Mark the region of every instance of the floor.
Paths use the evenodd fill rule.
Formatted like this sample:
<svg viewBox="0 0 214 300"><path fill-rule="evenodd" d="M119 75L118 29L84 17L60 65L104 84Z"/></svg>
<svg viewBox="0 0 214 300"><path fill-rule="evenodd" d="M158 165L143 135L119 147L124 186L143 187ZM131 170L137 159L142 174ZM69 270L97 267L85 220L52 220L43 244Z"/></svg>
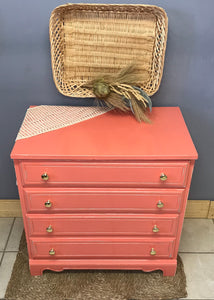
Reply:
<svg viewBox="0 0 214 300"><path fill-rule="evenodd" d="M184 299L214 299L214 221L210 219L185 219L184 224L180 246L180 250L179 252L183 260L185 271L187 278L187 284L188 298ZM20 239L23 229L22 218L0 218L0 299L3 299L4 297L8 282L10 278L14 262L15 261Z"/></svg>

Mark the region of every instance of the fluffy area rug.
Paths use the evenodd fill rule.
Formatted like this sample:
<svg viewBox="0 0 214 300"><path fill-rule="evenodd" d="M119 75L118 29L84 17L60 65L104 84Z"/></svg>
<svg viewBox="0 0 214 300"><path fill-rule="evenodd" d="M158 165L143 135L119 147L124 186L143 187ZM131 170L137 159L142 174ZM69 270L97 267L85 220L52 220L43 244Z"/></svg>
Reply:
<svg viewBox="0 0 214 300"><path fill-rule="evenodd" d="M178 265L175 277L163 277L161 270L148 273L140 271L113 271L79 270L77 271L71 270L60 272L44 271L43 276L38 276L34 277L30 275L28 263L28 258L26 242L24 232L20 242L19 251L14 265L10 281L9 281L5 297L5 299L22 300L162 300L177 299L187 297L186 286L186 279L182 261L178 255Z"/></svg>

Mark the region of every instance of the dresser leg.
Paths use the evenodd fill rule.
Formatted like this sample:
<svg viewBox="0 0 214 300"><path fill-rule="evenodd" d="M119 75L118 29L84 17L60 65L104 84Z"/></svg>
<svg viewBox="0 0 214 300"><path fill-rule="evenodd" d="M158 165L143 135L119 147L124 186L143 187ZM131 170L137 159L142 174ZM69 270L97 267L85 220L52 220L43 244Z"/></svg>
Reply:
<svg viewBox="0 0 214 300"><path fill-rule="evenodd" d="M30 266L30 272L32 276L41 276L43 272L43 269L39 266Z"/></svg>
<svg viewBox="0 0 214 300"><path fill-rule="evenodd" d="M176 271L177 267L177 265L173 266L167 266L163 268L163 276L175 276Z"/></svg>

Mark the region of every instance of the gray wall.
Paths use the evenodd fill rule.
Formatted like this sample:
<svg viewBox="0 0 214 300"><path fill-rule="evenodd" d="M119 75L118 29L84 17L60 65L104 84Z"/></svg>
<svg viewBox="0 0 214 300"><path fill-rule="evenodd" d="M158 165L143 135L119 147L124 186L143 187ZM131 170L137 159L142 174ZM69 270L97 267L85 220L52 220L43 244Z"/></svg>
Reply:
<svg viewBox="0 0 214 300"><path fill-rule="evenodd" d="M180 106L192 137L199 154L199 159L196 164L189 199L214 199L214 169L213 162L214 136L213 132L214 126L214 103L213 99L214 91L214 20L213 15L214 1L210 0L183 0L147 1L143 3L159 5L166 10L169 20L169 31L164 74L160 89L152 98L154 106ZM25 112L29 105L51 104L56 105L81 105L92 104L91 99L80 100L67 98L58 93L53 82L50 61L50 54L48 28L48 24L51 11L58 5L66 3L66 1L44 0L0 0L0 7L0 126L0 198L18 198L17 189L15 183L15 176L12 162L9 157L16 135L24 116ZM142 3L136 0L131 3ZM115 3L125 3L117 0Z"/></svg>

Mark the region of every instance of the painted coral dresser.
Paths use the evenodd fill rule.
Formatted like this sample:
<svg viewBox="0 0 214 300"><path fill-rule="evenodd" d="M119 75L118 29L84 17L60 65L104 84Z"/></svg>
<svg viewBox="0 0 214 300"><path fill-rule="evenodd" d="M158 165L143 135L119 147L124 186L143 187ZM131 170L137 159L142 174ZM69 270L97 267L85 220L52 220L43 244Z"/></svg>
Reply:
<svg viewBox="0 0 214 300"><path fill-rule="evenodd" d="M153 109L151 116L152 124L138 123L132 115L120 114L110 111L104 114L77 124L21 140L17 140L11 154L14 163L22 210L28 248L30 269L32 275L41 275L44 269L59 271L66 269L132 269L150 271L158 269L162 270L164 276L172 276L176 273L177 255L194 163L197 158L197 154L179 107L158 107Z"/></svg>

